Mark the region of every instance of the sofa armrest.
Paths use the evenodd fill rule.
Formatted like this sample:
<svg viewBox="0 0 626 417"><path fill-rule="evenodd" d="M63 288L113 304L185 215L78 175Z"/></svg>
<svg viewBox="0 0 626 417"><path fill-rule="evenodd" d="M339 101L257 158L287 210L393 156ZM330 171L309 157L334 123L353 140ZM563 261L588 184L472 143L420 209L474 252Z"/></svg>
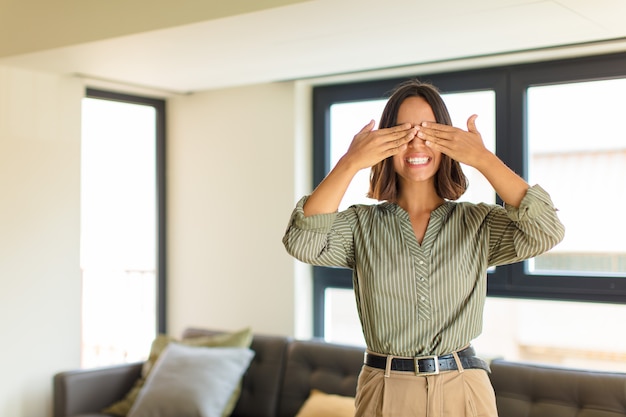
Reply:
<svg viewBox="0 0 626 417"><path fill-rule="evenodd" d="M142 363L132 363L94 369L84 369L62 372L54 375L53 384L54 417L68 417L80 414L93 413L101 413L102 409L123 398L129 391L141 374Z"/></svg>

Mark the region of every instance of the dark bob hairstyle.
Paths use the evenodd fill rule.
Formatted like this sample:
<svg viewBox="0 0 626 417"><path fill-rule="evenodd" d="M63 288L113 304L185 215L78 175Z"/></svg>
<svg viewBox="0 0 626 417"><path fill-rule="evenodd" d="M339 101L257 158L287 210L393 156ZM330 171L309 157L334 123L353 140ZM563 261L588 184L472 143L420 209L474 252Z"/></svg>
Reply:
<svg viewBox="0 0 626 417"><path fill-rule="evenodd" d="M397 115L400 107L404 100L410 97L423 97L431 107L438 124L452 125L451 119L446 106L437 88L432 85L415 80L409 80L398 85L394 90L383 111L379 125L379 129L392 127L397 125ZM468 184L467 179L463 172L459 162L442 153L440 165L435 177L435 186L437 194L441 197L448 200L456 200L466 191ZM370 187L367 197L381 201L397 202L399 182L393 164L393 157L388 157L372 167L370 177Z"/></svg>

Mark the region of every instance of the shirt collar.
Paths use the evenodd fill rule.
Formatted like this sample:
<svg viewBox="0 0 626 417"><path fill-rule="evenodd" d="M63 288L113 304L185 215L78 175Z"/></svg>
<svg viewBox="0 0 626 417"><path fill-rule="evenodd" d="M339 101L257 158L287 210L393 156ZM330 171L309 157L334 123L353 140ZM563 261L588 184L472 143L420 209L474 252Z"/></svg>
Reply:
<svg viewBox="0 0 626 417"><path fill-rule="evenodd" d="M456 206L456 202L447 200L431 212L431 218L439 218L446 217L454 208ZM405 215L407 215L406 211L396 203L385 202L381 204L384 208L396 214L402 213Z"/></svg>

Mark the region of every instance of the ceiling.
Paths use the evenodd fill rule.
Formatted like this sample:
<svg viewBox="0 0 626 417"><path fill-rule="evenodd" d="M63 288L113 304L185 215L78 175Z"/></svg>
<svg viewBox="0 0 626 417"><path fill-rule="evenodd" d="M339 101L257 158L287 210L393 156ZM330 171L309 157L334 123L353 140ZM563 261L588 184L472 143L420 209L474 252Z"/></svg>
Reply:
<svg viewBox="0 0 626 417"><path fill-rule="evenodd" d="M81 76L172 93L183 93L250 84L289 80L382 69L566 45L626 38L626 0L479 0L475 1L455 0L423 1L419 0L302 0L264 9L250 8L233 15L224 12L218 17L155 29L129 33L85 41L67 42L59 47L0 56L0 64ZM182 8L185 2L175 2Z"/></svg>

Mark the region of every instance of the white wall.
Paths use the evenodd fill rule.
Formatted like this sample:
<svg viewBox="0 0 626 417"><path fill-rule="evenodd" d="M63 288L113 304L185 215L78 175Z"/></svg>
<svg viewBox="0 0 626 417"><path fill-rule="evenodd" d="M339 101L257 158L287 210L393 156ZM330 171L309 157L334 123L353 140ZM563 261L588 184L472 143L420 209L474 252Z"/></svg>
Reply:
<svg viewBox="0 0 626 417"><path fill-rule="evenodd" d="M18 417L51 416L51 383L54 372L79 367L80 335L79 208L80 148L80 109L83 87L76 79L37 73L0 66L0 327L2 331L0 363L0 415Z"/></svg>
<svg viewBox="0 0 626 417"><path fill-rule="evenodd" d="M281 239L294 203L310 181L300 173L310 171L308 166L295 166L295 154L306 160L310 158L309 117L307 90L290 83L276 83L230 89L173 98L168 103L168 157L169 333L178 335L185 327L194 326L229 329L250 326L258 333L293 335L300 321L306 337L310 314L307 274L284 250ZM51 416L51 379L56 372L80 367L80 272L79 268L80 200L80 119L83 84L76 79L0 66L0 312L0 325L3 331L0 367L4 376L0 381L0 416L31 417ZM296 292L303 302L294 302Z"/></svg>
<svg viewBox="0 0 626 417"><path fill-rule="evenodd" d="M295 200L294 159L297 138L301 135L301 126L296 126L296 86L292 83L275 83L220 90L173 98L168 103L168 278L168 334L179 335L188 325L222 329L234 329L250 325L256 333L293 335L295 326L294 303L294 261L285 251L281 241Z"/></svg>

